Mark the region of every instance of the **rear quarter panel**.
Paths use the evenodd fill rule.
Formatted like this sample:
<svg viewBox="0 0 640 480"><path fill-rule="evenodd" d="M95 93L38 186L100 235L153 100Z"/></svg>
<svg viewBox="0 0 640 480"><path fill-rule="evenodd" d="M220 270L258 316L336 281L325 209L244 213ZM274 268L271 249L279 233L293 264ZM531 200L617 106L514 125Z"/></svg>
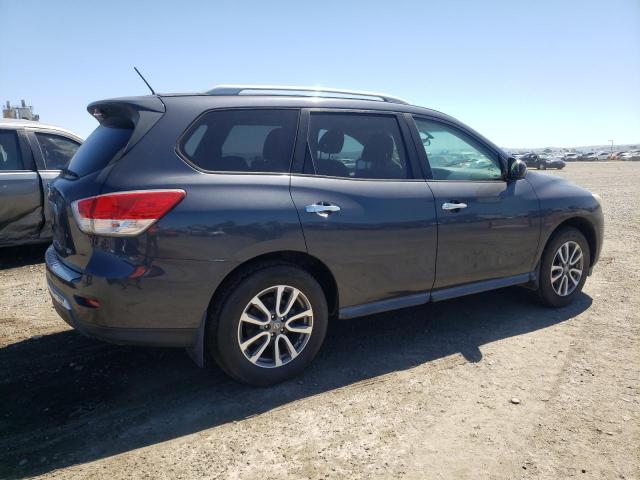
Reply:
<svg viewBox="0 0 640 480"><path fill-rule="evenodd" d="M95 243L92 259L87 266L88 273L106 266L121 265L123 269L120 278L143 272L136 282L126 282L128 305L144 316L155 316L154 324L175 325L175 309L166 308L167 299L175 299L180 306L181 327L192 328L198 325L215 290L226 275L242 262L265 253L284 250L305 252L306 247L299 221L289 190L290 176L286 174L215 174L199 172L184 162L174 151L178 137L201 110L172 112L169 107L164 117L128 154L115 164L104 184L102 192L148 189L179 188L186 190L185 199L142 235L130 238L101 238ZM147 302L154 297L158 302Z"/></svg>

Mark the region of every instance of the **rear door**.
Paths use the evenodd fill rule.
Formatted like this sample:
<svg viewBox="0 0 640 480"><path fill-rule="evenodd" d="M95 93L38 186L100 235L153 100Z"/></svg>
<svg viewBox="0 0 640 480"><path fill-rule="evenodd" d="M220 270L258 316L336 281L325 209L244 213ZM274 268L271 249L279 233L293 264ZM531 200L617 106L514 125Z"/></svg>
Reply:
<svg viewBox="0 0 640 480"><path fill-rule="evenodd" d="M438 221L438 252L434 290L494 279L500 279L506 283L522 283L528 280L538 245L540 230L540 217L538 200L530 184L524 179L513 181L506 180L505 167L498 153L471 133L447 122L425 117L414 117L417 133L422 143L424 159L431 173L427 182L434 194ZM436 299L438 294L434 291L433 295Z"/></svg>
<svg viewBox="0 0 640 480"><path fill-rule="evenodd" d="M4 129L0 127L0 245L9 245L32 241L38 238L38 234L43 221L42 204L42 194L39 177L35 169L31 153L23 129Z"/></svg>
<svg viewBox="0 0 640 480"><path fill-rule="evenodd" d="M42 189L46 196L48 185L51 181L59 175L61 170L67 167L71 159L82 143L79 138L73 138L52 130L43 130L27 129L26 132L29 143L33 152L35 161L40 178ZM49 202L45 200L44 205L44 214L45 222L40 233L41 238L50 238L52 234L51 226L52 216L51 208Z"/></svg>
<svg viewBox="0 0 640 480"><path fill-rule="evenodd" d="M415 147L405 140L410 137L407 127L395 113L325 110L304 110L296 153L296 161L291 179L291 193L301 221L309 253L324 262L337 279L342 317L426 302L434 280L436 244L436 220L433 196L418 172ZM351 307L381 301L364 309Z"/></svg>

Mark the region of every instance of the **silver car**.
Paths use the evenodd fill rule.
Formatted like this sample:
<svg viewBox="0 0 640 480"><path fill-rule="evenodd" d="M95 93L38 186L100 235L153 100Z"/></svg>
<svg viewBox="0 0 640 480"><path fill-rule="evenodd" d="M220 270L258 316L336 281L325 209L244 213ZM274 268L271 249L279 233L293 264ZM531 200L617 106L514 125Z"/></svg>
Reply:
<svg viewBox="0 0 640 480"><path fill-rule="evenodd" d="M0 247L25 244L50 242L52 237L49 207L45 205L47 183L58 175L64 169L83 141L81 137L67 130L35 121L7 119L0 119Z"/></svg>

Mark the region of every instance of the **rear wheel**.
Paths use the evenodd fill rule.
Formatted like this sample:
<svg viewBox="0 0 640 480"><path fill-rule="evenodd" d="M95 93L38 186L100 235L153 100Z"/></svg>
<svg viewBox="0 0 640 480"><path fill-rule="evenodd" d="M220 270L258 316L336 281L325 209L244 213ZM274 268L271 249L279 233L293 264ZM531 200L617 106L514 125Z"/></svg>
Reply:
<svg viewBox="0 0 640 480"><path fill-rule="evenodd" d="M585 283L589 268L590 253L588 242L580 231L571 227L565 227L555 233L549 241L542 256L541 262L538 295L541 301L547 306L558 307L569 304L575 297L579 295Z"/></svg>
<svg viewBox="0 0 640 480"><path fill-rule="evenodd" d="M241 280L224 298L219 309L215 309L209 322L208 335L208 348L222 369L232 377L244 383L259 386L271 385L288 379L302 372L313 359L320 348L325 336L328 320L328 310L323 290L316 280L304 270L288 265L277 265L260 269Z"/></svg>

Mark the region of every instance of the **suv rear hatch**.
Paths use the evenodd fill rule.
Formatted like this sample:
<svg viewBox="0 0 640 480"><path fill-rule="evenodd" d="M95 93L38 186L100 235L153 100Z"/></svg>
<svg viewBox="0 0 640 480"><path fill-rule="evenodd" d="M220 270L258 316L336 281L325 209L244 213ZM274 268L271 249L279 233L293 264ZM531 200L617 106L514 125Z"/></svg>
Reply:
<svg viewBox="0 0 640 480"><path fill-rule="evenodd" d="M101 101L90 104L87 109L100 123L79 149L59 177L49 184L47 194L52 214L53 245L60 259L70 268L80 271L84 270L91 257L93 237L82 232L75 223L71 206L74 201L93 196L99 195L112 167L135 146L138 142L155 124L165 112L165 106L158 96L145 96Z"/></svg>

